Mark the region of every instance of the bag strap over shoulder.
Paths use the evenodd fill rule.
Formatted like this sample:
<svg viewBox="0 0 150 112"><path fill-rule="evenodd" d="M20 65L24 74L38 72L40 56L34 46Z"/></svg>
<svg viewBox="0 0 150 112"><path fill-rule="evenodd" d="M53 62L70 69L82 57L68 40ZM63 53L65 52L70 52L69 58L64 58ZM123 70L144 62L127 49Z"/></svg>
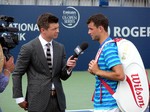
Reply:
<svg viewBox="0 0 150 112"><path fill-rule="evenodd" d="M105 87L109 92L112 96L114 93L115 93L113 89L101 78L99 78L99 79L103 85L104 87L105 85Z"/></svg>
<svg viewBox="0 0 150 112"><path fill-rule="evenodd" d="M116 38L112 40L110 40L108 41L103 44L103 45L98 51L96 55L95 60L98 61L98 57L99 58L102 51L105 45L112 42L118 42L123 38ZM103 85L109 92L112 96L114 93L115 93L113 89L101 78L98 79L100 80L102 84L101 87ZM101 94L102 90L100 93L100 102L102 102L102 92ZM92 99L93 102L94 97L94 93Z"/></svg>
<svg viewBox="0 0 150 112"><path fill-rule="evenodd" d="M104 44L99 50L98 52L100 52L96 55L98 55L96 59L97 59L97 61L100 56L101 52L105 45L111 42L118 42L124 38L115 38L112 40L108 41L105 43ZM98 79L101 81L101 82L109 92L109 93L113 95L115 93L113 89L101 78Z"/></svg>

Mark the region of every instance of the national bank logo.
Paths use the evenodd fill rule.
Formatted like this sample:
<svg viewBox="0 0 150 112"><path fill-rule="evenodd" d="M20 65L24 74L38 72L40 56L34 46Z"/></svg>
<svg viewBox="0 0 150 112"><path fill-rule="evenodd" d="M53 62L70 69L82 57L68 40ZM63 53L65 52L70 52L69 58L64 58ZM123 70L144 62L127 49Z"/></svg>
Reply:
<svg viewBox="0 0 150 112"><path fill-rule="evenodd" d="M62 14L63 12L62 17L62 22L61 22L64 27L68 28L72 28L76 27L80 19L80 14L78 10L76 8L72 7L68 7L64 10L63 10Z"/></svg>

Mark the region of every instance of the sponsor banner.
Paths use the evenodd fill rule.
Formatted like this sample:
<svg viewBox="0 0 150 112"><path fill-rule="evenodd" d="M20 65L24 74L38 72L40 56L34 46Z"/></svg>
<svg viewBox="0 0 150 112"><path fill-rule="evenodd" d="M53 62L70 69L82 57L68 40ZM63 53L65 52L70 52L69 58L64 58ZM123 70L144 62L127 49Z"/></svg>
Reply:
<svg viewBox="0 0 150 112"><path fill-rule="evenodd" d="M4 15L8 16L13 17L15 18L14 22L9 25L10 27L14 27L19 29L18 33L20 42L19 43L15 48L11 50L11 53L15 56L15 60L16 59L21 46L39 35L39 32L38 27L36 23L38 16L43 13L48 12L52 13L58 17L59 17L60 29L60 31L59 36L57 40L65 45L67 55L67 59L70 55L74 54L74 50L76 46L80 45L84 42L88 42L89 46L87 50L80 56L76 66L75 70L87 70L89 61L94 58L99 46L98 42L96 42L92 41L90 36L88 34L88 30L86 22L89 17L94 14L98 13L102 13L106 15L108 17L110 26L108 27L110 36L114 38L119 37L126 38L132 41L136 46L140 53L146 68L150 68L150 64L148 60L149 60L150 54L150 49L149 45L150 41L150 21L149 23L150 14L149 16L150 8L140 8L134 7L136 8L126 7L96 7L74 6L76 7L70 6L35 6L29 5L31 6L17 5L0 5L1 10L0 11L0 15ZM7 35L7 32L1 32L1 36L3 36ZM0 21L0 25L5 26L4 22Z"/></svg>

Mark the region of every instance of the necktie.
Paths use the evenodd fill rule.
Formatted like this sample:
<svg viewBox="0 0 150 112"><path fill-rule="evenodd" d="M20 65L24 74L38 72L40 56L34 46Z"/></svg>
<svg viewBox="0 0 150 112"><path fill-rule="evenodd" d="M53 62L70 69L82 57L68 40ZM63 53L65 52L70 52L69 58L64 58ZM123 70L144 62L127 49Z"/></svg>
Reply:
<svg viewBox="0 0 150 112"><path fill-rule="evenodd" d="M47 48L46 54L47 56L47 61L50 72L51 74L52 72L52 62L50 50L50 45L52 44L48 43L46 44Z"/></svg>
<svg viewBox="0 0 150 112"><path fill-rule="evenodd" d="M49 43L46 44L47 48L46 54L47 56L47 61L50 72L52 75L52 61L51 57L50 48L51 44ZM54 84L52 83L51 91L52 90L56 89L55 88Z"/></svg>

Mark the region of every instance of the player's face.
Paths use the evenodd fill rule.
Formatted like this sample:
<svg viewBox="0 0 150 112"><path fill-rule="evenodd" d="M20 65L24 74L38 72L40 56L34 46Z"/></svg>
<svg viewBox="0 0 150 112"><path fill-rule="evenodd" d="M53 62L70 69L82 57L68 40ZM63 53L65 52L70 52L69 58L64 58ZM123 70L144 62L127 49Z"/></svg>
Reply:
<svg viewBox="0 0 150 112"><path fill-rule="evenodd" d="M99 28L96 27L93 22L90 22L88 25L88 33L92 38L92 40L96 40L99 41L100 35Z"/></svg>

